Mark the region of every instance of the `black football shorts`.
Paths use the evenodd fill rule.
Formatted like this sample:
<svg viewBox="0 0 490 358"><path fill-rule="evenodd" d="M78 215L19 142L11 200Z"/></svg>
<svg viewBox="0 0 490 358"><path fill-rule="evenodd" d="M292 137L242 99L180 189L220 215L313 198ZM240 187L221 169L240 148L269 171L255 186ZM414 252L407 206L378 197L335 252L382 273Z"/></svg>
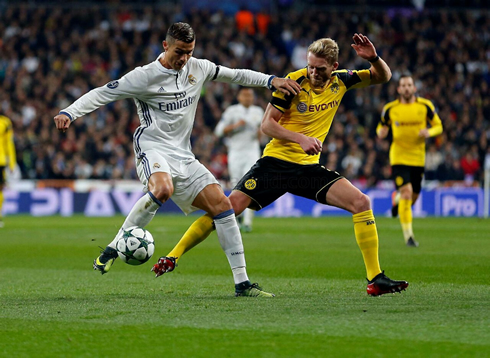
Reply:
<svg viewBox="0 0 490 358"><path fill-rule="evenodd" d="M401 165L392 165L392 176L396 186L397 190L402 186L411 182L414 193L420 193L421 189L421 185L424 173L424 167L413 166Z"/></svg>
<svg viewBox="0 0 490 358"><path fill-rule="evenodd" d="M6 182L6 167L4 166L0 166L0 186L3 186Z"/></svg>
<svg viewBox="0 0 490 358"><path fill-rule="evenodd" d="M234 189L242 192L253 200L250 207L255 210L259 210L267 206L284 194L288 192L292 194L311 199L326 205L326 194L329 189L335 182L343 177L338 173L325 168L319 164L303 165L285 161L271 157L263 157L257 161L251 169L243 176Z"/></svg>

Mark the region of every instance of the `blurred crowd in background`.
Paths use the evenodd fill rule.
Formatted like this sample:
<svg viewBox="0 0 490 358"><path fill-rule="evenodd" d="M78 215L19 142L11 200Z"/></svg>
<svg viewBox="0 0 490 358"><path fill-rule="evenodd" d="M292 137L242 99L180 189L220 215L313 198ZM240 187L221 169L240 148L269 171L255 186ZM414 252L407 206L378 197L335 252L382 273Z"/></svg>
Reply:
<svg viewBox="0 0 490 358"><path fill-rule="evenodd" d="M358 69L369 68L369 63L358 58L351 46L353 33L366 34L375 45L379 54L391 67L394 76L388 84L347 92L323 147L321 163L336 170L362 187L373 187L390 178L391 170L388 157L389 141L376 139L375 132L382 106L396 98L397 78L405 72L414 75L419 95L432 100L443 122L444 134L427 142L426 179L443 181L464 180L469 183L482 181L485 161L490 162L490 14L484 11L418 11L409 9L376 11L317 11L286 9L276 14L243 10L233 14L200 10L187 11L178 6L106 9L100 8L83 9L30 8L21 6L7 8L0 13L0 112L13 119L18 162L22 179L136 179L132 135L139 124L135 106L129 99L115 102L75 121L65 135L56 131L52 118L84 93L121 76L135 67L154 61L162 51L161 43L170 24L179 21L189 22L196 31L197 39L194 56L233 68L247 68L281 76L306 65L306 49L311 42L322 37L332 37L340 46L339 68ZM236 86L212 82L205 87L197 112L192 138L193 152L223 183L228 180L226 147L212 132L225 109L235 102ZM265 108L272 95L269 90L257 89L255 103Z"/></svg>

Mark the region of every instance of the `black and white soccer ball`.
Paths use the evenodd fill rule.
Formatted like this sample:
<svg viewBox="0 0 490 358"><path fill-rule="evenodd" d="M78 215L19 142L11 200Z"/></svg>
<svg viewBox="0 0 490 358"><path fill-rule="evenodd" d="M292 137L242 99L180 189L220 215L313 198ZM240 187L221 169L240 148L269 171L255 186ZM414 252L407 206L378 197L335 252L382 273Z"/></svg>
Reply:
<svg viewBox="0 0 490 358"><path fill-rule="evenodd" d="M148 261L154 253L155 246L154 245L154 240L150 232L140 227L134 226L120 232L120 237L116 244L117 253L120 259L126 263L132 265L140 265Z"/></svg>

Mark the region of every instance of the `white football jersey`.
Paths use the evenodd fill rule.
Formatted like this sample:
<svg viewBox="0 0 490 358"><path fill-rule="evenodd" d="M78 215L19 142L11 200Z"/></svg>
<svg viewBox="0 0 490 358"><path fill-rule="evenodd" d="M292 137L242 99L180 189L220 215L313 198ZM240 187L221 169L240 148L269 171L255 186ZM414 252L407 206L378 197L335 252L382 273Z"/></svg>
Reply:
<svg viewBox="0 0 490 358"><path fill-rule="evenodd" d="M224 141L228 149L228 153L231 154L236 152L244 154L248 152L256 153L258 151L260 155L260 146L258 134L264 112L261 107L253 105L247 108L241 104L237 104L229 107L223 112L222 118L215 129L215 134L218 136L223 136L225 127L236 123L243 119L247 124L244 126L239 128L228 137Z"/></svg>
<svg viewBox="0 0 490 358"><path fill-rule="evenodd" d="M272 76L249 70L232 69L222 66L218 66L210 61L191 57L185 66L179 71L166 68L158 61L162 54L155 61L142 67L138 67L128 73L118 80L112 81L85 94L68 107L59 112L69 116L72 121L108 103L125 98L134 98L141 124L136 130L133 136L133 142L136 155L140 158L148 149L156 149L178 160L191 160L195 158L191 150L190 138L193 126L195 114L203 85L212 80L254 87L269 87Z"/></svg>

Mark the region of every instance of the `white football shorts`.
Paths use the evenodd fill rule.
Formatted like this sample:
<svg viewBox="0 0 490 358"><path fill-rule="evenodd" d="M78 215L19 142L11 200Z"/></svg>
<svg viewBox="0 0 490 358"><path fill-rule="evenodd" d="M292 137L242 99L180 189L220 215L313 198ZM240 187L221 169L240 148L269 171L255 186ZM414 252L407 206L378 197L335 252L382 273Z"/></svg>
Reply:
<svg viewBox="0 0 490 358"><path fill-rule="evenodd" d="M207 168L196 159L185 161L177 160L154 150L148 150L141 157L136 159L136 167L138 176L140 180L145 187L145 192L148 192L148 181L151 175L156 172L165 172L171 175L174 187L174 192L171 198L175 203L186 215L200 209L191 205L199 193L207 186L211 184L220 184Z"/></svg>

